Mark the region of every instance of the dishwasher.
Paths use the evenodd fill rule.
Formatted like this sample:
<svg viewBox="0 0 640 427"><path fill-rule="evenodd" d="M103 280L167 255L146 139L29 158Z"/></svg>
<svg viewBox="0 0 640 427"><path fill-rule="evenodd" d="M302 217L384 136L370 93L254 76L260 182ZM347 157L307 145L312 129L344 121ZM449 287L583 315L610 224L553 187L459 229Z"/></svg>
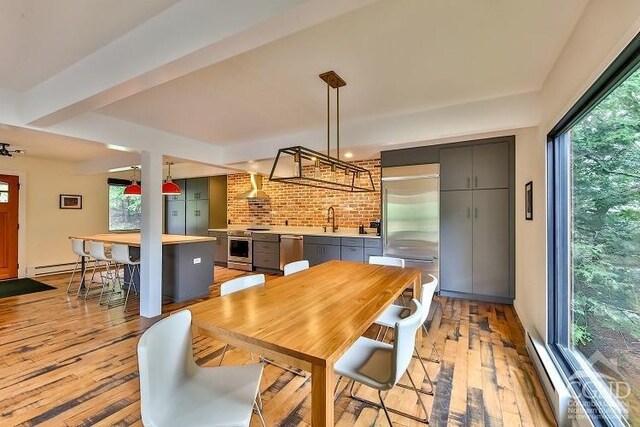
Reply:
<svg viewBox="0 0 640 427"><path fill-rule="evenodd" d="M299 235L280 235L280 270L284 270L284 265L296 261L303 260L303 236Z"/></svg>

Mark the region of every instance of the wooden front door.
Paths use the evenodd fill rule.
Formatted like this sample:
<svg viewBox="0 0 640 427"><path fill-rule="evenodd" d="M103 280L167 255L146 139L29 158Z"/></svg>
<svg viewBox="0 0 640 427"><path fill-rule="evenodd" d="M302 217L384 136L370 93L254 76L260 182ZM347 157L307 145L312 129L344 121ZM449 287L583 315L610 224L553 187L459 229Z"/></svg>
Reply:
<svg viewBox="0 0 640 427"><path fill-rule="evenodd" d="M5 279L16 278L18 275L18 232L19 180L18 176L4 175L0 175L0 279Z"/></svg>

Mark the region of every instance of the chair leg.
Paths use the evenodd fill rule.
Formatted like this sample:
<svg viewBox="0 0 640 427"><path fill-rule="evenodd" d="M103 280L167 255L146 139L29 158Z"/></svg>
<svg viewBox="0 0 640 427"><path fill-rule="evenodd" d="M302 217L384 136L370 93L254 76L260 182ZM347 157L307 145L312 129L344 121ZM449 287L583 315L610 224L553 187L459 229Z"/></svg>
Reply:
<svg viewBox="0 0 640 427"><path fill-rule="evenodd" d="M72 275L68 284L66 291L67 295L69 293L71 286L72 283L78 266L78 264L80 261L80 257L78 257L73 270Z"/></svg>
<svg viewBox="0 0 640 427"><path fill-rule="evenodd" d="M93 283L95 283L94 280L95 273L100 264L99 260L95 259L93 268L91 278L89 282L86 286L84 297L85 301L88 297L88 295Z"/></svg>
<svg viewBox="0 0 640 427"><path fill-rule="evenodd" d="M408 371L407 370L407 375L408 375L414 390L418 396L418 399L426 415L426 418L420 418L410 414L391 408L387 408L383 401L382 405L372 401L360 397L354 394L353 389L356 381L352 381L350 389L350 397L353 399L363 403L368 404L379 409L383 409L384 410L390 425L392 425L387 412L390 412L422 423L429 424L428 419L428 414L417 389ZM382 402L381 391L378 391L380 397Z"/></svg>
<svg viewBox="0 0 640 427"><path fill-rule="evenodd" d="M415 345L414 350L417 356L418 357L414 356L419 362L429 383L430 387L430 391L423 391L422 388L417 389L420 393L427 395L434 395L434 387L432 381L424 364L423 359L420 355L417 347ZM397 386L406 389L412 389L412 387L404 384L398 383Z"/></svg>
<svg viewBox="0 0 640 427"><path fill-rule="evenodd" d="M228 347L228 344L225 344L223 348L222 355L221 353L221 358L218 366L221 366L225 355Z"/></svg>
<svg viewBox="0 0 640 427"><path fill-rule="evenodd" d="M384 400L382 396L382 392L379 390L378 389L378 394L381 405L386 417L390 427L393 427L393 424L390 417L389 412L385 404Z"/></svg>
<svg viewBox="0 0 640 427"><path fill-rule="evenodd" d="M266 427L266 423L263 417L261 408L257 403L254 403L254 411L256 412L263 427ZM258 391L258 396L260 396L260 394Z"/></svg>
<svg viewBox="0 0 640 427"><path fill-rule="evenodd" d="M280 368L295 375L306 378L306 373L302 372L280 364L264 357L260 356L259 360L262 362L270 364Z"/></svg>
<svg viewBox="0 0 640 427"><path fill-rule="evenodd" d="M417 388L413 380L409 371L407 369L407 375L413 387L416 394L418 400L423 411L424 411L425 417L424 419L418 419L418 421L425 422L423 423L429 424L429 415L423 401L422 400L419 393Z"/></svg>
<svg viewBox="0 0 640 427"><path fill-rule="evenodd" d="M435 342L430 335L425 325L423 323L422 327L425 333L429 338L429 341L430 339L432 345L432 349L431 353L435 352L437 356L437 358L436 359L432 359L430 358L425 360L431 361L436 363L440 363L441 357L440 353L439 352L436 347Z"/></svg>

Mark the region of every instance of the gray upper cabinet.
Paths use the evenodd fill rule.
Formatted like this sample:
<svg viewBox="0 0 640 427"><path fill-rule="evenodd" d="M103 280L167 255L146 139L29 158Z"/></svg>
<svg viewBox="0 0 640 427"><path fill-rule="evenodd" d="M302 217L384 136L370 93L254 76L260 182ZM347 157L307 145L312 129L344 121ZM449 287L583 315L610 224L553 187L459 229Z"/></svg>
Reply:
<svg viewBox="0 0 640 427"><path fill-rule="evenodd" d="M510 245L509 222L509 189L496 189L492 190L479 190L473 192L473 294L503 297L510 297L509 275L510 255L509 249Z"/></svg>
<svg viewBox="0 0 640 427"><path fill-rule="evenodd" d="M186 220L185 222L186 226L186 235L201 235L205 236L208 235L209 209L209 205L208 200L186 200Z"/></svg>
<svg viewBox="0 0 640 427"><path fill-rule="evenodd" d="M202 178L195 178L186 180L186 200L209 200L208 181L208 177Z"/></svg>
<svg viewBox="0 0 640 427"><path fill-rule="evenodd" d="M472 242L473 230L472 212L473 206L473 190L455 191L442 192L440 196L441 219L440 272L440 286L442 290L469 293L473 292L473 278L472 274L473 246Z"/></svg>
<svg viewBox="0 0 640 427"><path fill-rule="evenodd" d="M185 200L168 200L166 206L166 232L169 234L173 234L184 235L186 231L185 214Z"/></svg>
<svg viewBox="0 0 640 427"><path fill-rule="evenodd" d="M506 142L504 143L485 144L473 146L473 189L484 189L509 188L509 146Z"/></svg>
<svg viewBox="0 0 640 427"><path fill-rule="evenodd" d="M473 160L473 147L462 147L458 148L448 148L440 150L440 188L442 191L455 190L466 190L472 188Z"/></svg>
<svg viewBox="0 0 640 427"><path fill-rule="evenodd" d="M177 180L173 180L182 190L181 194L175 195L170 195L166 196L166 200L168 201L181 200L185 200L185 194L186 180L184 179L175 179Z"/></svg>

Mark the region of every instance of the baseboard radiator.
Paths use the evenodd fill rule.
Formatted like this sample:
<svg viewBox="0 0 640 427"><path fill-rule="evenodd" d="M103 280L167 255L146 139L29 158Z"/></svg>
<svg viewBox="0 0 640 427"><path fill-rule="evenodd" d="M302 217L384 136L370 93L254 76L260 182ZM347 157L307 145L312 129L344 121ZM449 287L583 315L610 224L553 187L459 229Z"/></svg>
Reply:
<svg viewBox="0 0 640 427"><path fill-rule="evenodd" d="M559 426L571 426L568 414L571 397L569 390L547 351L546 347L536 333L527 331L526 336L526 346L527 350L540 379L557 422Z"/></svg>
<svg viewBox="0 0 640 427"><path fill-rule="evenodd" d="M46 265L31 267L27 267L27 277L35 277L51 275L59 274L64 273L69 273L73 271L75 265L75 261L71 263L66 263L58 264ZM89 259L86 263L86 268L93 268L93 261Z"/></svg>

